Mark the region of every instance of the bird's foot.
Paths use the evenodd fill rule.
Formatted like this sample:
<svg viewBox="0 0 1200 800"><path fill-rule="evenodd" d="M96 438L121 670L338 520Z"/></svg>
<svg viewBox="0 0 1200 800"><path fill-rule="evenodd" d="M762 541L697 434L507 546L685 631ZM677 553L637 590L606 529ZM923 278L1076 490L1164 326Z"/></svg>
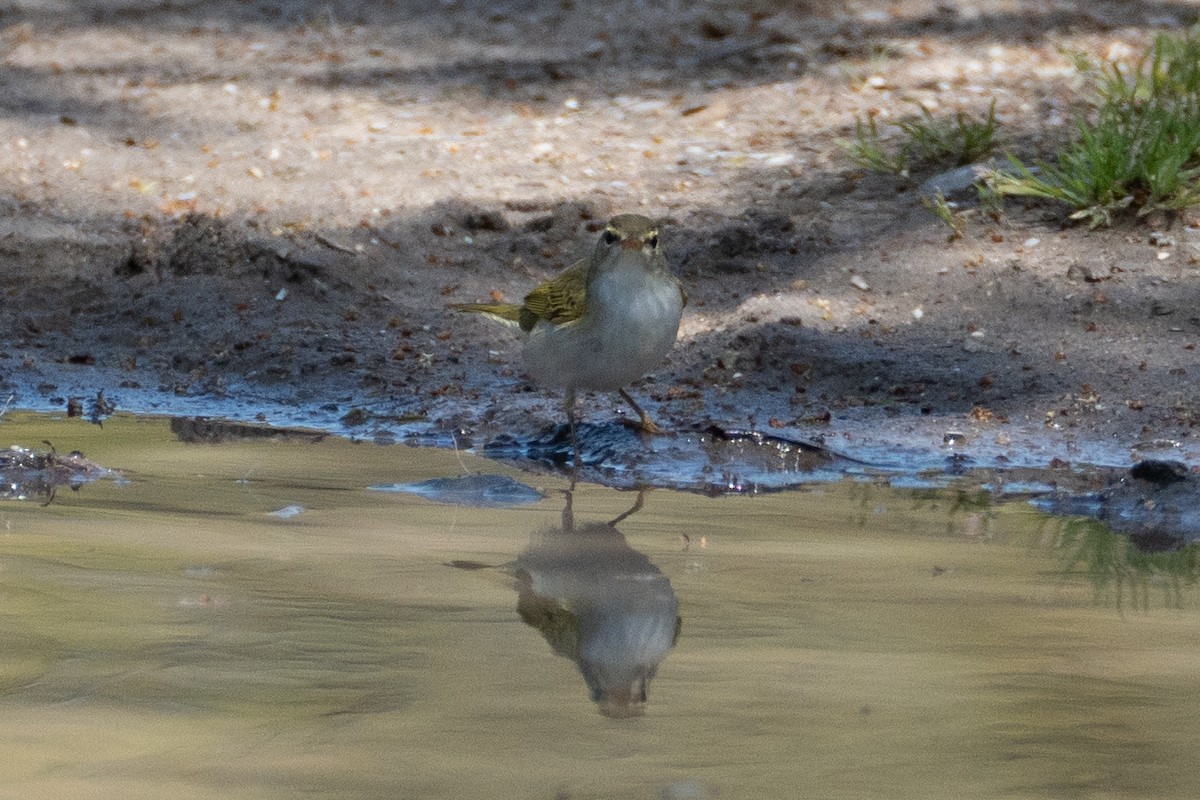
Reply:
<svg viewBox="0 0 1200 800"><path fill-rule="evenodd" d="M620 422L624 426L643 433L654 435L659 435L669 433L658 425L647 414L638 419L627 417L620 418Z"/></svg>
<svg viewBox="0 0 1200 800"><path fill-rule="evenodd" d="M647 412L640 407L630 394L623 389L618 390L620 395L629 405L632 410L638 414L639 420L636 422L628 418L622 418L622 424L648 434L663 434L668 431L665 431L656 424Z"/></svg>

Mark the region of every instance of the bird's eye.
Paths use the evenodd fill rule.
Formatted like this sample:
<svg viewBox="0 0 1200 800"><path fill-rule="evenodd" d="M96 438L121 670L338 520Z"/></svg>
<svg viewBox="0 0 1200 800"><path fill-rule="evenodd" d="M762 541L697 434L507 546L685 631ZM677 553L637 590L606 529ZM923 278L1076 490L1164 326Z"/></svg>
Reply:
<svg viewBox="0 0 1200 800"><path fill-rule="evenodd" d="M602 236L602 240L605 245L611 245L615 243L620 239L619 235L610 229L607 229Z"/></svg>
<svg viewBox="0 0 1200 800"><path fill-rule="evenodd" d="M652 234L651 236L647 237L645 241L648 246L652 249L657 249L659 242L659 238L657 234Z"/></svg>

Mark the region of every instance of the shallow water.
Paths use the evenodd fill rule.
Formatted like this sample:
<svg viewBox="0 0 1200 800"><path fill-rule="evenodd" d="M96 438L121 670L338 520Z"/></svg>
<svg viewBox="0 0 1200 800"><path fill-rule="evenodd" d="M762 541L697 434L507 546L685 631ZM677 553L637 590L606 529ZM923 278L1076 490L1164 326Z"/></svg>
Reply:
<svg viewBox="0 0 1200 800"><path fill-rule="evenodd" d="M1194 550L1145 556L1094 523L1050 517L1020 501L996 505L985 492L906 489L849 481L768 496L712 498L658 490L630 515L639 495L583 484L567 499L565 478L524 474L465 454L339 440L182 444L163 421L117 416L103 425L11 412L0 418L2 443L75 449L122 474L38 501L0 502L0 743L7 796L27 798L393 798L1194 797L1200 711L1200 619ZM545 500L518 509L464 508L366 488L464 474L464 470L506 474L546 492ZM608 695L594 703L584 673Z"/></svg>

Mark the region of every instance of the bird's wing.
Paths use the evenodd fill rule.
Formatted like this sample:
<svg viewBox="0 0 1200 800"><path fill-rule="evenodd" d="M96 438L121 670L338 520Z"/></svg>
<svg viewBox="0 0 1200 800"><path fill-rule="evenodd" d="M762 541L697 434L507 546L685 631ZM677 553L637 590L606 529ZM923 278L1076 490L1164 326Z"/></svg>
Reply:
<svg viewBox="0 0 1200 800"><path fill-rule="evenodd" d="M520 310L520 328L530 332L541 319L559 326L577 320L586 315L586 308L588 261L584 259L577 262L554 278L536 287L525 297L524 305Z"/></svg>

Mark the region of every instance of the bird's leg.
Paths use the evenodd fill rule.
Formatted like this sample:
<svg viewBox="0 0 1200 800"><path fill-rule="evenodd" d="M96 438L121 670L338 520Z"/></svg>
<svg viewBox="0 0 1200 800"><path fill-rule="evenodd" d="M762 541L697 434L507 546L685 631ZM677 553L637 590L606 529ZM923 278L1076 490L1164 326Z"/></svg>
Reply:
<svg viewBox="0 0 1200 800"><path fill-rule="evenodd" d="M575 470L577 475L581 462L581 458L578 438L575 417L575 406L576 394L574 388L567 388L564 401L565 410L568 421L569 429L573 451Z"/></svg>
<svg viewBox="0 0 1200 800"><path fill-rule="evenodd" d="M621 396L640 417L640 430L650 434L656 434L663 433L663 431L623 388L618 390Z"/></svg>

